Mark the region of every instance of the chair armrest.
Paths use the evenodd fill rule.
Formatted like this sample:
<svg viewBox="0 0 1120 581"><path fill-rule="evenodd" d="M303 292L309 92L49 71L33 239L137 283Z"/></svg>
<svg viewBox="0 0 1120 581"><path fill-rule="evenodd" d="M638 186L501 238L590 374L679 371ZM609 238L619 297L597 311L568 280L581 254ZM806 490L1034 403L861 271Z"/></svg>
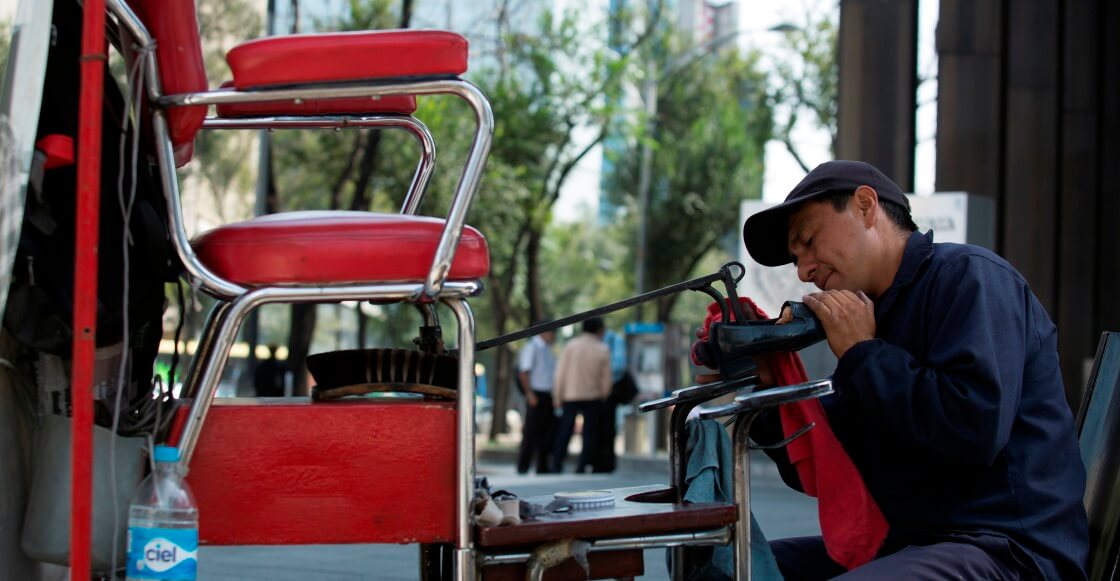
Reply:
<svg viewBox="0 0 1120 581"><path fill-rule="evenodd" d="M754 392L740 396L732 403L700 410L700 418L709 419L738 415L749 412L755 412L780 405L821 397L833 393L832 379L822 379L794 385L778 387Z"/></svg>
<svg viewBox="0 0 1120 581"><path fill-rule="evenodd" d="M672 392L670 396L639 404L639 412L646 412L664 408L675 405L689 403L702 403L744 388L756 387L760 378L756 375L705 384L700 384L678 389Z"/></svg>

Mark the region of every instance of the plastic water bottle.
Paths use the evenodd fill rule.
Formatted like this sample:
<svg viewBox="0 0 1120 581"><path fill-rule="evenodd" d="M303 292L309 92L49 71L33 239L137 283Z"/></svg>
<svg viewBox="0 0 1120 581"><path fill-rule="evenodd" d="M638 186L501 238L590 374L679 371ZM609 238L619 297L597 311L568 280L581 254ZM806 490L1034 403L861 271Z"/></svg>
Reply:
<svg viewBox="0 0 1120 581"><path fill-rule="evenodd" d="M155 469L139 486L132 500L129 512L127 577L129 581L193 581L197 578L198 513L193 496L178 465L179 453L177 448L168 446L156 446L154 451Z"/></svg>

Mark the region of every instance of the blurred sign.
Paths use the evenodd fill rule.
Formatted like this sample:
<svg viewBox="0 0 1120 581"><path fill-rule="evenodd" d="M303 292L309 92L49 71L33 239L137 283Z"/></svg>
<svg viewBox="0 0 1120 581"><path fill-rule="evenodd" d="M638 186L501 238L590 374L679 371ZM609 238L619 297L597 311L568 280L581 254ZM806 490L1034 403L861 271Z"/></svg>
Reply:
<svg viewBox="0 0 1120 581"><path fill-rule="evenodd" d="M663 323L657 322L650 322L646 323L642 322L630 322L625 325L624 330L626 334L638 334L661 333L664 331L664 327Z"/></svg>

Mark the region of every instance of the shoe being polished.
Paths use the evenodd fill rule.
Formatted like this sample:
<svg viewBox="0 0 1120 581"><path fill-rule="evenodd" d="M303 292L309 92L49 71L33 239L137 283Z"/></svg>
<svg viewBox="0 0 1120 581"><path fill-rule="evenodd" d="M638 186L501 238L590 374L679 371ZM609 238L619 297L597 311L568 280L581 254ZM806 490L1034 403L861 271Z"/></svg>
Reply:
<svg viewBox="0 0 1120 581"><path fill-rule="evenodd" d="M821 323L804 303L789 301L782 306L782 313L789 309L792 321L782 324L777 324L778 319L737 323L714 322L709 329L706 360L713 362L724 380L739 378L758 373L753 357L766 354L797 351L823 340L825 336Z"/></svg>

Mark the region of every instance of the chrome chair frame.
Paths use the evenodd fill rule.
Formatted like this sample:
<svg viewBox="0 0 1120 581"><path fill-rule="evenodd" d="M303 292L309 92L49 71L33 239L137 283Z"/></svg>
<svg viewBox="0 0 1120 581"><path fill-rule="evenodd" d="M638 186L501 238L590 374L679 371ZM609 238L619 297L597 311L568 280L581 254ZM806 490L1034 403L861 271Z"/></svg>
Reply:
<svg viewBox="0 0 1120 581"><path fill-rule="evenodd" d="M449 307L458 321L459 364L458 375L456 533L454 567L456 579L474 579L476 571L470 513L475 478L474 405L475 328L473 314L465 298L481 292L481 281L447 281L466 217L476 195L490 147L494 124L491 106L477 86L456 77L411 78L407 81L383 80L341 84L324 84L243 91L224 89L204 92L164 95L161 88L157 58L146 58L146 96L150 103L161 181L169 211L172 243L187 273L199 288L223 301L208 315L207 329L188 372L185 386L195 398L180 441L180 465L188 466L239 327L249 311L264 304L281 302L318 303L358 300L406 302L428 306L440 301ZM455 95L468 103L475 115L476 130L428 274L423 281L325 286L300 285L249 289L218 276L201 262L191 246L183 220L173 152L165 111L179 106L228 104L397 95L437 95ZM331 127L357 125L353 119L325 118L271 118L277 125L269 125L266 119L209 120L204 123L211 128L260 128L323 124ZM144 52L155 49L155 42L141 21L122 0L106 0L108 10ZM403 214L415 214L422 200L423 188L412 188L402 207ZM431 139L421 124L403 121L395 116L392 121L413 132L422 143ZM412 185L426 184L427 177L419 168ZM379 118L366 118L370 125Z"/></svg>
<svg viewBox="0 0 1120 581"><path fill-rule="evenodd" d="M420 157L400 212L402 214L416 214L434 170L436 161L436 144L428 127L417 118L407 115L332 115L328 116L280 116L233 118L209 117L204 120L203 129L241 130L302 129L390 128L403 129L415 138L420 149Z"/></svg>
<svg viewBox="0 0 1120 581"><path fill-rule="evenodd" d="M735 581L750 581L752 576L751 567L751 548L750 475L749 453L751 449L749 434L753 422L762 411L776 406L825 396L833 392L831 379L822 379L789 386L778 387L754 392L737 397L733 403L702 409L698 415L703 419L734 418L733 440L735 502L738 516L734 534L735 550ZM778 445L786 444L807 432L803 429Z"/></svg>

